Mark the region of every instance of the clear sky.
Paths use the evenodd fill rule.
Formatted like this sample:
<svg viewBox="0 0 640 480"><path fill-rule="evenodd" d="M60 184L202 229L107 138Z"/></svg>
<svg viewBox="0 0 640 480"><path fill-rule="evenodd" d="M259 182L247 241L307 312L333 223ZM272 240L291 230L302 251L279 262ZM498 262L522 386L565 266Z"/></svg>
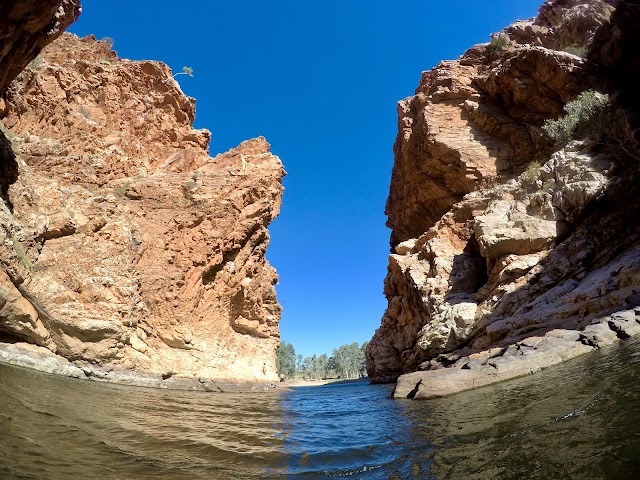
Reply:
<svg viewBox="0 0 640 480"><path fill-rule="evenodd" d="M489 41L489 35L515 20L534 17L541 0L459 0L451 3L426 0L269 0L194 0L186 2L159 0L84 0L82 17L69 30L81 36L112 37L121 58L162 60L177 72L184 66L192 66L195 77L177 76L184 92L198 100L195 126L213 131L211 154L226 151L246 139L262 135L272 144L272 152L280 157L286 169L284 204L280 216L270 227L272 241L267 256L280 275L278 298L284 309L280 327L282 340L293 343L298 354L329 353L342 344L370 340L387 305L382 292L389 250L389 237L384 210L393 159L392 148L397 129L396 102L414 93L422 71L431 68L441 60L456 58L473 44Z"/></svg>

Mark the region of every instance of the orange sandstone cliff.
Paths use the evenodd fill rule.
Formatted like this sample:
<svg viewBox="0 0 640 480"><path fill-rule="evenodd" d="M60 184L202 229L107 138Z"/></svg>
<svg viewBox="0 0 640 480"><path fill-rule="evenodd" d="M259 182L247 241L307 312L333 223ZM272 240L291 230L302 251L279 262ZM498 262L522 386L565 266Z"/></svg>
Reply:
<svg viewBox="0 0 640 480"><path fill-rule="evenodd" d="M367 369L374 382L398 381L396 397L430 398L527 374L640 332L640 145L638 83L640 79L639 34L640 6L638 1L556 0L544 2L536 19L517 22L496 35L492 43L474 46L458 60L443 62L424 73L414 96L399 102L399 131L394 148L395 160L386 210L392 249L384 291L389 303L381 324L367 348ZM563 107L587 89L610 95L610 124L604 138L586 134L566 144L555 144L541 130L545 121L563 116Z"/></svg>
<svg viewBox="0 0 640 480"><path fill-rule="evenodd" d="M35 57L40 48L33 48L27 61L13 61L12 66L30 63L3 91L0 114L4 128L1 168L5 171L0 211L0 360L73 376L140 385L211 390L266 388L276 379L275 350L279 342L278 324L281 312L275 293L277 274L264 258L269 241L268 224L277 216L282 198L284 169L264 138L249 140L226 153L211 157L208 153L210 132L194 129L195 99L185 96L166 65L155 61L136 62L119 59L106 42L64 34ZM78 14L79 2L57 2L51 18L64 12L67 4L73 4L72 18Z"/></svg>

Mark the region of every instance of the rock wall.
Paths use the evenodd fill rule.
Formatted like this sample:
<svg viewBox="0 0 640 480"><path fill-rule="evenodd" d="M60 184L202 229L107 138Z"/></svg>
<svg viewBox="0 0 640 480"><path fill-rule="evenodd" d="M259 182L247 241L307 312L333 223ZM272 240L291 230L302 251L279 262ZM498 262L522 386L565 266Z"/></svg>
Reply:
<svg viewBox="0 0 640 480"><path fill-rule="evenodd" d="M1 359L77 376L146 385L218 390L231 382L276 382L275 351L279 342L278 323L282 312L275 295L276 273L264 257L270 239L267 227L280 210L284 169L264 138L251 139L226 153L209 157L210 132L193 129L195 100L184 95L167 65L153 61L136 62L119 59L107 42L65 34L46 48L8 87L0 104L0 116L7 132L3 150L18 170L6 187L0 211L0 330L7 344L0 354Z"/></svg>
<svg viewBox="0 0 640 480"><path fill-rule="evenodd" d="M43 48L61 35L67 27L77 19L81 12L80 0L6 0L0 4L0 94L4 92L6 87Z"/></svg>
<svg viewBox="0 0 640 480"><path fill-rule="evenodd" d="M639 13L638 2L558 0L543 3L538 18L517 22L498 34L490 44L475 45L458 60L443 62L424 74L414 96L399 102L399 133L394 147L395 159L386 211L392 246L384 292L390 304L366 352L369 375L376 382L394 381L403 374L396 389L396 396L427 398L526 374L640 331L640 203L638 193L640 138L638 127L637 77L640 71L637 44ZM564 105L589 88L612 96L611 142L582 138L565 145L554 144L541 130L544 121L562 116Z"/></svg>

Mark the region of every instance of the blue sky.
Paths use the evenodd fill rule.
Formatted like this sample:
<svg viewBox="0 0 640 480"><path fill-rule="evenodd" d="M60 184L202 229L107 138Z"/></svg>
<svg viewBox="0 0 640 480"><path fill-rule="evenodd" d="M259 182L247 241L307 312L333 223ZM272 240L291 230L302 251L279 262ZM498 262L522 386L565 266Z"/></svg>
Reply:
<svg viewBox="0 0 640 480"><path fill-rule="evenodd" d="M423 71L446 59L455 59L473 44L489 41L489 35L515 20L534 17L541 0L515 0L436 2L425 0L327 0L319 2L300 0L191 1L182 5L167 1L84 0L82 17L69 30L78 35L95 34L97 38L111 37L121 58L164 60L176 73L184 66L192 66L195 77L177 76L184 92L197 99L196 127L213 131L211 154L228 150L244 140L264 134L286 167L284 204L280 216L270 227L272 241L267 256L279 273L278 297L285 311L280 325L282 341L291 342L302 355L329 353L342 344L368 341L378 326L387 302L382 293L389 249L389 237L384 210L393 160L392 148L397 129L396 101L413 94Z"/></svg>

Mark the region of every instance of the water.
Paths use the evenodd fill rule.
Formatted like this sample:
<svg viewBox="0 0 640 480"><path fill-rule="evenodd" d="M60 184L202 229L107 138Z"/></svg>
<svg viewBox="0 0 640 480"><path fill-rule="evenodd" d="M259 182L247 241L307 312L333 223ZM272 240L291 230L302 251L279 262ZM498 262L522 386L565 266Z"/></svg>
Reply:
<svg viewBox="0 0 640 480"><path fill-rule="evenodd" d="M0 479L241 479L262 478L453 479L640 479L640 338L523 379L438 400L419 402L391 400L391 387L350 384L295 389L291 391L256 395L213 394L127 388L61 378L0 365Z"/></svg>

